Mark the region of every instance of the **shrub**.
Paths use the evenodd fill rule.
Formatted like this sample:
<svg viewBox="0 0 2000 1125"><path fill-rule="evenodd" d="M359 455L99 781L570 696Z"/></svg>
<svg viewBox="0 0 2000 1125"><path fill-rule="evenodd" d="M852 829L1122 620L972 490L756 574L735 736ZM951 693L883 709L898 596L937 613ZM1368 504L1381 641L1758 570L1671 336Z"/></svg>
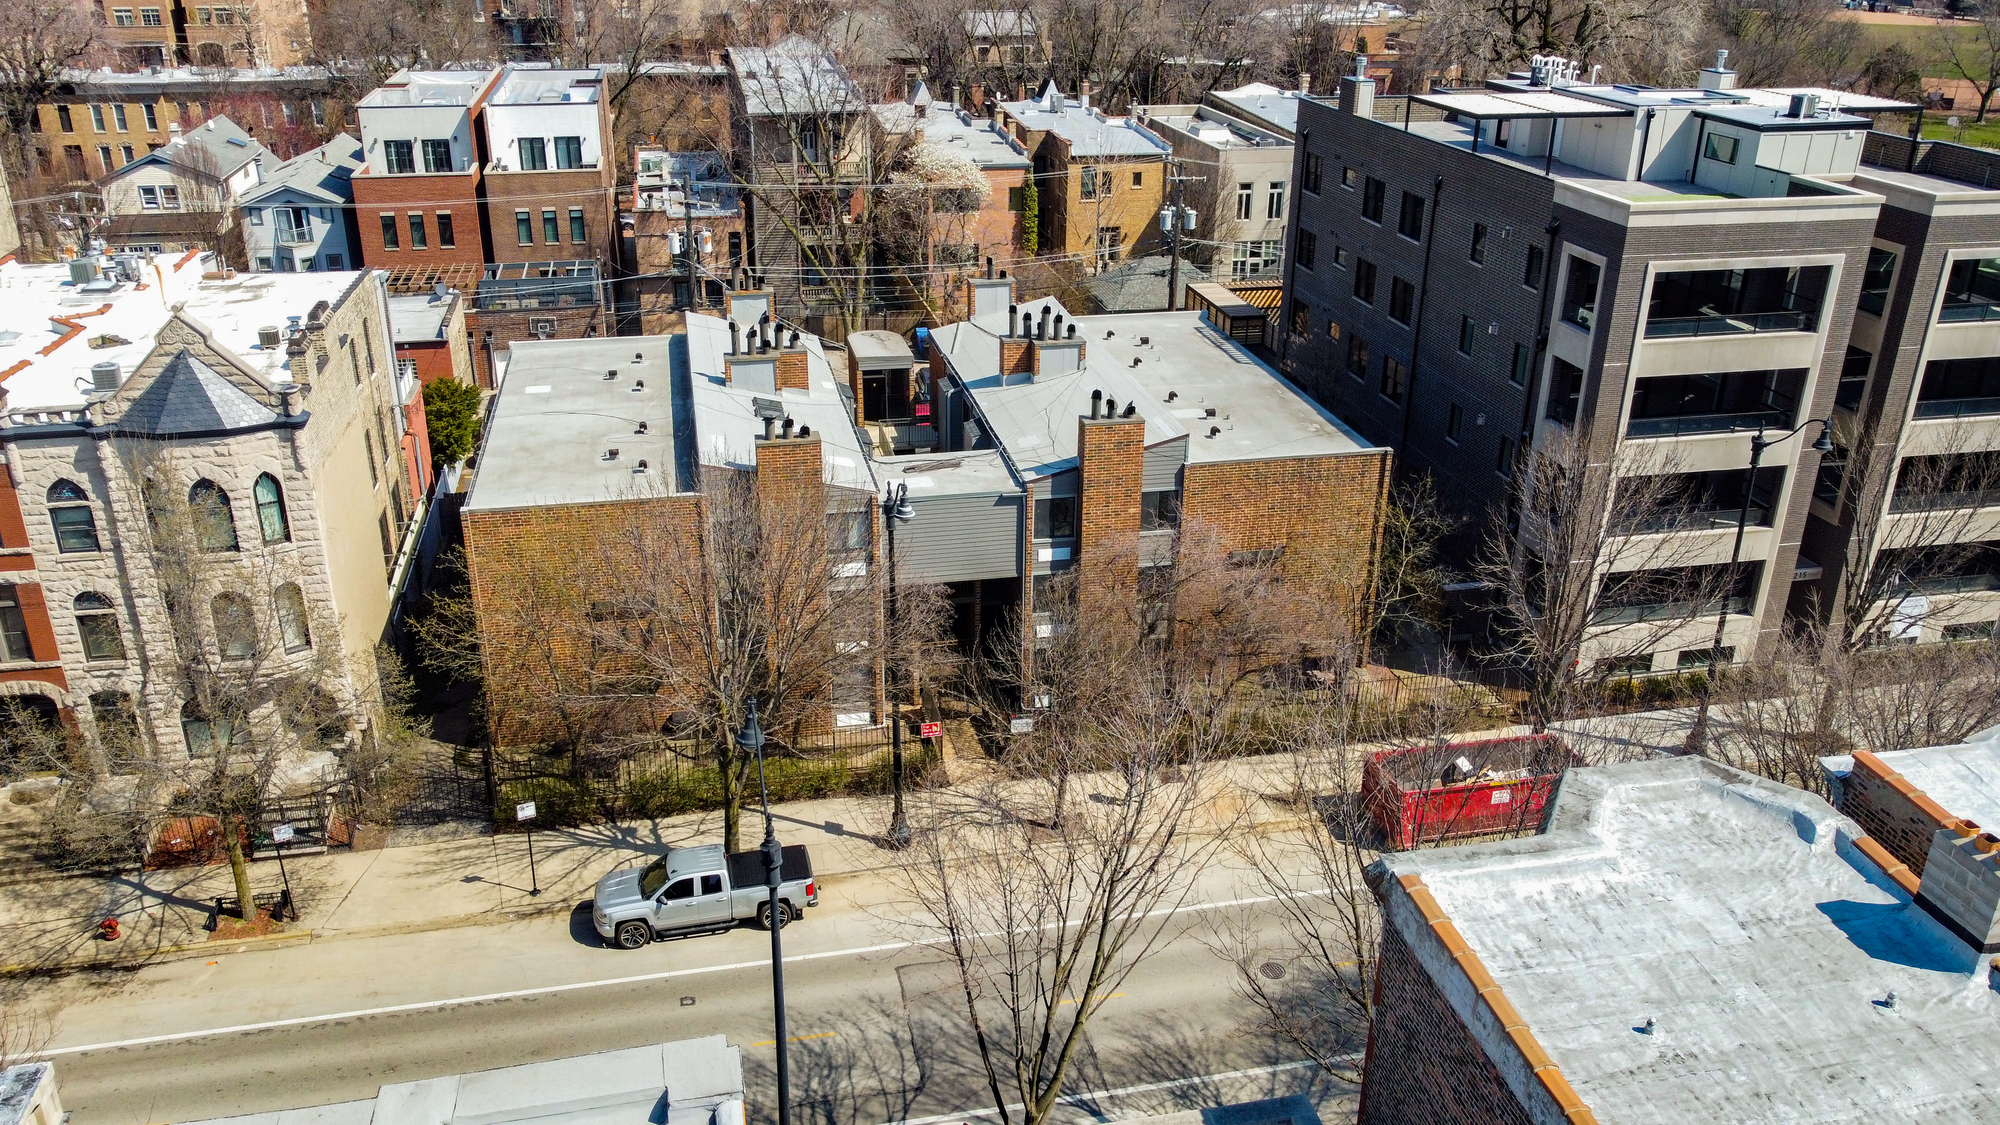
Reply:
<svg viewBox="0 0 2000 1125"><path fill-rule="evenodd" d="M478 387L451 379L439 379L425 384L423 389L424 407L433 463L441 467L459 462L475 450L480 429L482 397Z"/></svg>
<svg viewBox="0 0 2000 1125"><path fill-rule="evenodd" d="M1604 686L1604 696L1608 704L1622 706L1631 705L1639 699L1639 685L1632 679L1627 677L1609 681Z"/></svg>
<svg viewBox="0 0 2000 1125"><path fill-rule="evenodd" d="M596 820L600 814L598 798L588 783L559 777L545 777L504 783L500 788L500 798L494 813L497 824L510 825L515 823L515 805L532 800L537 807L533 826L538 828L572 826Z"/></svg>

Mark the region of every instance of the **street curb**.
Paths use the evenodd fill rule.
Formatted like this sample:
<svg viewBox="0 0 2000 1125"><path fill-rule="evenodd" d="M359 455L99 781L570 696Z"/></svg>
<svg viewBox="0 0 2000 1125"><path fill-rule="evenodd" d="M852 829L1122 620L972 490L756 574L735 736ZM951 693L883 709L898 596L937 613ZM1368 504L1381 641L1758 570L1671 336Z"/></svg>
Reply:
<svg viewBox="0 0 2000 1125"><path fill-rule="evenodd" d="M227 940L215 940L166 946L131 954L121 949L109 957L93 958L76 957L40 964L15 964L0 966L0 977L88 971L95 969L121 969L142 967L152 963L185 959L206 954L248 952L284 944L310 941L315 934L313 930L299 930Z"/></svg>

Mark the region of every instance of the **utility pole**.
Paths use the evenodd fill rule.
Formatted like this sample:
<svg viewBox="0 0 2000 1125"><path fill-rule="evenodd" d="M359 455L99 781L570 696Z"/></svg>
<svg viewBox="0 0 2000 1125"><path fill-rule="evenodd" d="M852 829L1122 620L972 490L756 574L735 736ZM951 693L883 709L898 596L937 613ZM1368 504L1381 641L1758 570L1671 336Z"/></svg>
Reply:
<svg viewBox="0 0 2000 1125"><path fill-rule="evenodd" d="M1165 165L1173 192L1173 202L1162 210L1163 225L1167 228L1170 244L1170 267L1166 309L1171 312L1179 308L1182 230L1193 228L1197 216L1184 205L1184 184L1192 180L1202 180L1206 178L1180 175L1181 161L1168 157Z"/></svg>
<svg viewBox="0 0 2000 1125"><path fill-rule="evenodd" d="M684 267L689 288L688 308L706 308L699 288L698 269L699 254L693 223L693 211L695 203L694 180L690 169L686 178L686 194L684 206L685 226L685 246Z"/></svg>

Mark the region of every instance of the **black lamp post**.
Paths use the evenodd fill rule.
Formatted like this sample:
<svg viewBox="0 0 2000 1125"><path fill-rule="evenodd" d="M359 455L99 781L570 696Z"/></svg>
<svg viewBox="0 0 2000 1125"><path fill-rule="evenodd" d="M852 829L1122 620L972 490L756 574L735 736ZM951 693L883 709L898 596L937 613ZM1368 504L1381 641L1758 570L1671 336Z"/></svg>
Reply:
<svg viewBox="0 0 2000 1125"><path fill-rule="evenodd" d="M776 839L769 804L762 749L766 739L759 722L755 697L750 700L744 724L736 736L736 745L754 754L757 760L762 808L766 831L761 847L765 863L769 900L768 904L776 1039L776 1067L779 1125L790 1125L788 1073L788 1050L781 936L781 930L787 918L779 893L782 877L782 847Z"/></svg>
<svg viewBox="0 0 2000 1125"><path fill-rule="evenodd" d="M1739 561L1747 524L1747 516L1762 455L1770 446L1784 442L1815 423L1822 428L1812 448L1822 454L1832 451L1829 419L1810 419L1778 437L1767 439L1762 426L1751 439L1751 455L1744 493L1740 505L1724 595L1717 613L1716 627L1708 660L1707 677L1699 701L1697 714L1684 743L1683 754L1704 755L1708 747L1708 726L1711 697L1719 671L1720 657L1731 597L1737 582Z"/></svg>
<svg viewBox="0 0 2000 1125"><path fill-rule="evenodd" d="M888 597L887 610L890 701L889 706L892 741L892 771L893 811L886 838L889 848L900 849L908 847L911 835L904 804L905 766L902 744L902 716L896 695L898 642L897 625L897 574L895 548L896 526L914 518L915 512L907 500L907 484L896 483L884 498L882 507L888 542Z"/></svg>

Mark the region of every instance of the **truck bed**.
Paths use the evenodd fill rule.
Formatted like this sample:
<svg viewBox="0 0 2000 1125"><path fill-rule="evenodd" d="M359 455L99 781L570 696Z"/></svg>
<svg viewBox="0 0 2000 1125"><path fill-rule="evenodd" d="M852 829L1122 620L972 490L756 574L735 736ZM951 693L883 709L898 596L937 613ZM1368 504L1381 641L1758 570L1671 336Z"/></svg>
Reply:
<svg viewBox="0 0 2000 1125"><path fill-rule="evenodd" d="M758 888L766 886L765 862L761 851L751 850L726 855L731 886L736 889ZM814 878L807 845L787 845L782 848L781 880L786 883L809 880Z"/></svg>

